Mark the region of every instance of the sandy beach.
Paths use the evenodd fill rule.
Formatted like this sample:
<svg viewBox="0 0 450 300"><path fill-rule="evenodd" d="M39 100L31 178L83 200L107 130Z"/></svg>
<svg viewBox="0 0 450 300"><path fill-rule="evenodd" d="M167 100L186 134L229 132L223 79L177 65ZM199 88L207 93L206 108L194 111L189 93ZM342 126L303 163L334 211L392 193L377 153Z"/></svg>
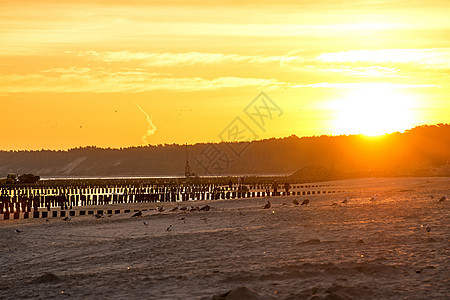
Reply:
<svg viewBox="0 0 450 300"><path fill-rule="evenodd" d="M0 299L49 299L66 297L77 299L237 299L347 299L448 299L450 295L450 220L449 199L438 203L442 196L450 197L450 178L382 178L346 180L325 183L349 192L336 194L172 203L164 203L165 211L147 210L139 217L131 217L132 212L97 218L93 216L78 216L67 222L61 218L0 221ZM175 206L186 207L210 205L211 211L170 210ZM309 205L294 205L294 199L300 202L309 198ZM262 209L269 199L271 209ZM153 202L148 208L156 207Z"/></svg>

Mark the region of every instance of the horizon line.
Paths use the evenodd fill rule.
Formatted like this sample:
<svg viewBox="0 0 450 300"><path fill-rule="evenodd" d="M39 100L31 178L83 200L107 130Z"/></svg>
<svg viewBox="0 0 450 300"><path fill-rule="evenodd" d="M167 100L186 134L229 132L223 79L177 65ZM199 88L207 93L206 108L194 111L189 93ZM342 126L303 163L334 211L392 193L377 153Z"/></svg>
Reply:
<svg viewBox="0 0 450 300"><path fill-rule="evenodd" d="M242 141L231 141L209 142L198 142L190 144L186 143L159 144L153 145L149 144L147 145L131 146L115 148L116 147L102 147L93 145L79 146L71 148L61 149L11 149L7 150L3 149L0 149L0 152L39 152L43 151L62 152L67 152L75 150L91 149L104 150L123 150L141 148L159 147L174 146L194 146L204 144L214 144L218 145L224 143L249 143L265 141L274 139L279 140L286 139L292 137L296 137L300 139L305 138L335 137L350 137L354 136L370 138L374 139L394 134L404 134L414 129L422 127L431 127L450 126L450 123L438 123L434 124L427 124L417 125L413 127L406 129L403 131L395 131L374 136L366 135L361 133L357 134L340 134L338 135L328 134L305 136L298 137L295 133L288 136L280 137L273 137L256 140Z"/></svg>

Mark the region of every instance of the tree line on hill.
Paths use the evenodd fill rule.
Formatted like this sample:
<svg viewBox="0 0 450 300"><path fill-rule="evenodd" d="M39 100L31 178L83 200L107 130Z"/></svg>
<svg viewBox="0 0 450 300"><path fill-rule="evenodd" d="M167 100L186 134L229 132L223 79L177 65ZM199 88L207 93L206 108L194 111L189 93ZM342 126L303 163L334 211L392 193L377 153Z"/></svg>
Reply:
<svg viewBox="0 0 450 300"><path fill-rule="evenodd" d="M32 151L0 151L0 174L7 174L13 172L19 174L37 174L42 177L65 176L184 176L187 152L191 170L197 175L285 175L298 181L313 181L345 178L381 176L450 176L449 164L450 158L450 124L419 126L401 133L398 132L378 137L368 137L361 135L298 137L274 138L250 142L220 143L201 143L189 146L173 144L115 149L91 147L76 148L65 151L46 150Z"/></svg>

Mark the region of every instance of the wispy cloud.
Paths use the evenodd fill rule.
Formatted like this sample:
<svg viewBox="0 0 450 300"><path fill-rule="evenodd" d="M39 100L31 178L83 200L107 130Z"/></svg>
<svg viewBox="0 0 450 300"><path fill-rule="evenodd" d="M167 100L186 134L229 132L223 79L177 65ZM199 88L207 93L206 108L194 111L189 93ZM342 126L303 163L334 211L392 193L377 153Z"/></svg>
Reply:
<svg viewBox="0 0 450 300"><path fill-rule="evenodd" d="M93 59L108 62L119 62L142 61L145 66L178 66L182 65L186 66L199 65L213 65L229 63L283 63L301 59L300 57L294 56L250 56L233 54L211 53L194 52L176 53L171 53L167 52L163 53L136 52L122 51L110 52L112 51L101 52L93 51L87 51L78 55L83 56L87 56Z"/></svg>
<svg viewBox="0 0 450 300"><path fill-rule="evenodd" d="M182 78L170 77L157 77L156 73L134 72L109 72L104 71L96 73L69 73L63 72L59 76L40 73L39 74L17 75L4 75L0 76L0 87L4 93L22 93L41 92L70 93L81 92L104 93L120 93L122 92L133 93L157 90L180 91L191 91L214 90L232 88L255 87L261 89L292 88L316 88L353 89L370 86L374 87L381 86L396 89L423 88L439 87L439 85L429 84L409 84L378 82L352 82L348 83L322 82L303 84L291 82L285 82L273 79L230 77L220 77L213 79L208 79L197 77L186 77Z"/></svg>
<svg viewBox="0 0 450 300"><path fill-rule="evenodd" d="M390 88L413 88L436 87L445 84L440 73L450 68L450 48L436 48L432 49L405 49L359 50L341 52L315 53L298 50L279 55L245 55L201 52L163 53L120 51L99 51L71 52L66 55L76 55L80 60L79 66L57 67L26 74L0 74L0 87L4 93L32 92L91 92L96 93L129 92L133 93L157 90L186 91L217 90L227 88L255 87L260 89L289 88L333 88L342 89L357 88L361 81L370 82L374 85L388 77L392 79L390 84ZM174 67L181 72L164 73L158 72L163 67ZM415 78L415 74L431 72L436 76L422 76L420 81ZM221 72L229 66L234 67L229 74ZM241 70L246 76L232 76ZM263 67L272 71L260 74ZM299 72L302 76L293 76L293 72ZM191 66L198 66L193 73Z"/></svg>
<svg viewBox="0 0 450 300"><path fill-rule="evenodd" d="M175 78L173 77L155 77L154 73L148 73L140 72L136 73L130 72L124 73L102 72L98 73L81 74L77 73L67 73L57 76L51 76L41 73L21 75L16 74L8 75L0 75L0 88L5 93L55 92L57 93L80 92L106 93L129 92L133 93L157 90L186 91L214 90L226 88L239 88L244 87L271 88L276 87L282 84L275 79L249 78L233 77L219 77L211 80L198 77Z"/></svg>
<svg viewBox="0 0 450 300"><path fill-rule="evenodd" d="M434 48L432 49L392 49L370 50L353 50L349 51L324 53L318 56L317 59L329 63L361 63L386 64L414 64L429 68L450 68L450 48Z"/></svg>
<svg viewBox="0 0 450 300"><path fill-rule="evenodd" d="M421 88L425 88L440 87L432 84L400 84L385 82L367 82L345 83L338 83L320 82L322 83L306 84L292 84L288 86L291 88L319 88L342 89L354 89L367 88L374 89L378 88L389 89L400 89Z"/></svg>
<svg viewBox="0 0 450 300"><path fill-rule="evenodd" d="M40 72L47 73L56 73L71 74L69 73L76 74L80 74L87 73L91 71L91 69L86 67L82 67L72 66L73 67L63 68L54 68L43 70Z"/></svg>
<svg viewBox="0 0 450 300"><path fill-rule="evenodd" d="M450 48L434 48L432 49L393 49L371 50L355 50L339 52L313 53L305 53L298 50L279 55L246 55L196 52L174 53L167 52L160 53L118 51L113 52L109 51L104 52L90 51L79 53L80 56L86 56L91 59L109 63L123 63L137 61L145 67L150 67L208 65L247 64L252 66L265 65L277 66L286 70L311 70L315 72L338 72L354 76L394 76L398 71L416 69L450 69Z"/></svg>

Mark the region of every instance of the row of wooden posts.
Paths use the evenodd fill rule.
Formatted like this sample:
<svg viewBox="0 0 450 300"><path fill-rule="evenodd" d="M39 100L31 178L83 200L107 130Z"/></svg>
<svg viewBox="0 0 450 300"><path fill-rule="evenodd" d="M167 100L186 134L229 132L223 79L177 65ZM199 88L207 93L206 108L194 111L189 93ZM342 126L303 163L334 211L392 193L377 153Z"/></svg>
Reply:
<svg viewBox="0 0 450 300"><path fill-rule="evenodd" d="M310 195L336 193L336 190L324 189L325 185L300 185L280 191L272 189L270 185L260 185L250 186L238 185L228 186L210 184L212 185L147 186L143 187L127 186L81 187L63 187L51 188L17 187L0 188L0 214L11 214L19 212L27 213L55 209L66 210L82 206L100 206L104 205L159 202L174 202L204 200L214 200L294 195ZM310 188L323 188L313 190Z"/></svg>

